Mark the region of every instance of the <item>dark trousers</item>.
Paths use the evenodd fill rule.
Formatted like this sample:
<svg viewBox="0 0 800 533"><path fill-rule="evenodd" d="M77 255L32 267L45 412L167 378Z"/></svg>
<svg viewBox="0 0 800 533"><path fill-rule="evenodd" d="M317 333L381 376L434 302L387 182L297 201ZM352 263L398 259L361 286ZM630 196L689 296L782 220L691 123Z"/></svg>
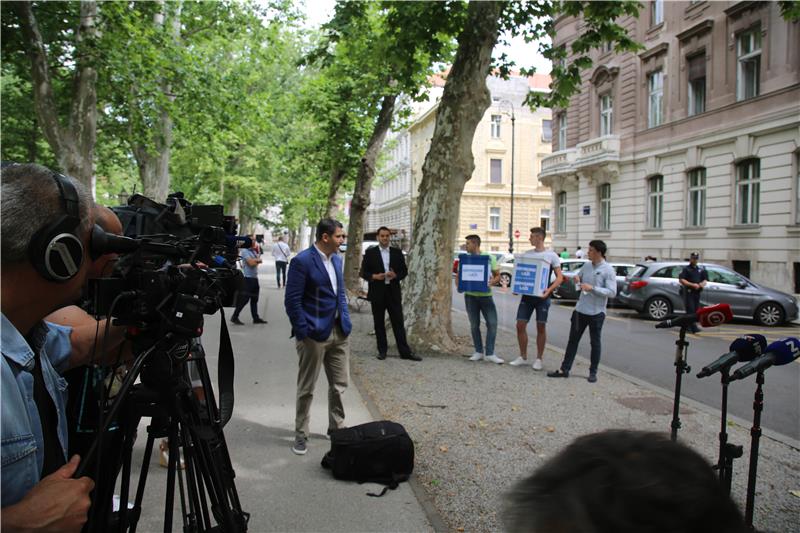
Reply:
<svg viewBox="0 0 800 533"><path fill-rule="evenodd" d="M276 260L276 268L277 284L278 288L285 286L286 282L286 271L288 263L287 261Z"/></svg>
<svg viewBox="0 0 800 533"><path fill-rule="evenodd" d="M251 315L254 320L259 318L257 307L260 289L258 278L244 277L244 284L238 295L238 301L234 312L232 318L238 318L241 311L249 300Z"/></svg>
<svg viewBox="0 0 800 533"><path fill-rule="evenodd" d="M388 346L385 325L385 315L388 310L388 312L398 350L401 356L406 356L411 354L412 352L407 342L403 318L402 303L394 298L388 296L371 301L371 305L378 350L380 354L387 354Z"/></svg>
<svg viewBox="0 0 800 533"><path fill-rule="evenodd" d="M694 314L700 307L700 291L689 290L684 287L684 294L683 301L684 299L685 310L686 314ZM690 331L695 332L700 331L696 324L694 324L688 328Z"/></svg>
<svg viewBox="0 0 800 533"><path fill-rule="evenodd" d="M597 315L586 315L573 310L571 321L570 333L568 343L561 367L564 372L569 372L574 361L579 343L584 332L588 325L590 332L591 355L590 356L590 374L596 374L601 356L601 334L605 313L600 313Z"/></svg>

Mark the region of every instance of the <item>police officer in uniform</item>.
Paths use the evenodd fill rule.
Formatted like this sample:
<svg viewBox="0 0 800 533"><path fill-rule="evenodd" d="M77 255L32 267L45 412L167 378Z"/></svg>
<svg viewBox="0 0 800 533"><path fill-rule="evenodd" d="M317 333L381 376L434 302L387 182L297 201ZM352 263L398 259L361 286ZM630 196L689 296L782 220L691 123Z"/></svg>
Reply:
<svg viewBox="0 0 800 533"><path fill-rule="evenodd" d="M691 252L690 257L689 264L683 268L679 276L679 282L681 285L683 299L686 313L691 314L695 313L700 306L700 295L707 282L707 273L705 269L698 265L699 256L699 252ZM693 333L698 333L701 329L694 323L690 330Z"/></svg>

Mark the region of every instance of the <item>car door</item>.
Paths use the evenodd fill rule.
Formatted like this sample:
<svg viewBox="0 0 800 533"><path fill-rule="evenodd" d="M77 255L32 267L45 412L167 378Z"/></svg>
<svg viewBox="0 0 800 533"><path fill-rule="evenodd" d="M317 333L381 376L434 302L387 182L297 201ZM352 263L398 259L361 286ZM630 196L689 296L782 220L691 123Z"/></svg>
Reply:
<svg viewBox="0 0 800 533"><path fill-rule="evenodd" d="M726 303L730 305L735 316L752 316L754 312L753 308L756 289L741 276L734 272L718 266L707 266L708 282L704 290L701 294L701 303L708 305L713 305L721 303Z"/></svg>

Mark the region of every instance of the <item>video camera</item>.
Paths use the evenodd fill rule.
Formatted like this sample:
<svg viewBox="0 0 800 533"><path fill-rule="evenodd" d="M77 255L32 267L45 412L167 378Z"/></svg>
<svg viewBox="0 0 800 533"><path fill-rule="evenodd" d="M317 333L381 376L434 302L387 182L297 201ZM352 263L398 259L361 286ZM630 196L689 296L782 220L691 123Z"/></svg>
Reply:
<svg viewBox="0 0 800 533"><path fill-rule="evenodd" d="M161 204L141 195L133 195L126 206L111 208L122 222L124 236L109 235L96 227L92 237L91 253L94 259L105 254L121 254L110 277L90 280L89 285L90 312L97 316L112 316L118 325L132 326L158 337L171 333L190 338L202 335L203 314L212 314L221 308L234 305L235 294L242 286L242 273L235 268L239 247L250 245L249 238L237 236L234 216L224 216L222 205L194 205L178 192L168 196L166 204Z"/></svg>

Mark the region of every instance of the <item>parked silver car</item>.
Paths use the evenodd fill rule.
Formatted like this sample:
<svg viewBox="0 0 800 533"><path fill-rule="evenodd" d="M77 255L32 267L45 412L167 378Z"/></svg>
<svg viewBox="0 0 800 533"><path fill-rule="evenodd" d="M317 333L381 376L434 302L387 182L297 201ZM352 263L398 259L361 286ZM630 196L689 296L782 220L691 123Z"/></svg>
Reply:
<svg viewBox="0 0 800 533"><path fill-rule="evenodd" d="M762 325L777 326L798 318L798 302L793 296L755 283L741 275L725 267L710 263L699 263L707 270L708 282L701 294L700 302L702 306L728 302L735 317L751 319ZM685 312L678 277L686 262L649 262L636 265L635 270L627 277L618 296L619 301L654 320L661 320L672 313Z"/></svg>
<svg viewBox="0 0 800 533"><path fill-rule="evenodd" d="M575 283L575 278L580 268L580 264L576 269L563 272L564 279L563 283L558 287L554 293L553 297L564 301L577 301L580 292ZM635 270L636 265L625 263L614 263L610 263L616 274L617 290L617 296L609 301L610 304L620 304L618 297L624 285L627 276Z"/></svg>

